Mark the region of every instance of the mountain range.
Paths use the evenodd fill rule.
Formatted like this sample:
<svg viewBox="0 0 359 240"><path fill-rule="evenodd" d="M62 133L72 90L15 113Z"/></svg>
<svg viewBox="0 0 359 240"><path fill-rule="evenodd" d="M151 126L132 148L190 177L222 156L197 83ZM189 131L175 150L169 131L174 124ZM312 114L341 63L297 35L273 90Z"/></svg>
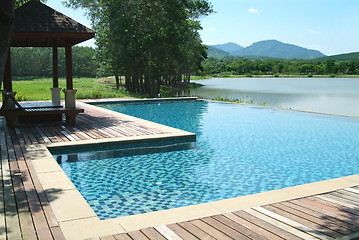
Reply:
<svg viewBox="0 0 359 240"><path fill-rule="evenodd" d="M319 51L315 50L307 49L296 45L284 43L276 40L266 40L254 43L247 47L243 47L235 43L231 43L212 45L207 45L208 49L208 56L211 57L221 58L224 57L242 57L252 59L268 59L272 58L287 59L312 59L327 56Z"/></svg>

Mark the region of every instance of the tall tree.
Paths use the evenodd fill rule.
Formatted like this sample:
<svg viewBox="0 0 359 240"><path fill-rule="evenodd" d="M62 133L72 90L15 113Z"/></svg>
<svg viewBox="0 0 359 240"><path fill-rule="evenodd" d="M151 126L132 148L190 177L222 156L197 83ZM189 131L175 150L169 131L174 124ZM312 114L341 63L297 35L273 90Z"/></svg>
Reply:
<svg viewBox="0 0 359 240"><path fill-rule="evenodd" d="M83 7L87 9L92 20L95 30L98 34L96 40L98 47L100 60L107 63L115 76L126 75L126 88L131 92L143 92L155 97L159 92L159 86L162 81L182 80L182 75L194 69L199 66L198 62L206 55L198 33L200 25L197 19L201 16L209 14L212 10L211 5L205 0L133 0L129 1L107 0L98 1L80 0L69 0L69 5L73 7Z"/></svg>

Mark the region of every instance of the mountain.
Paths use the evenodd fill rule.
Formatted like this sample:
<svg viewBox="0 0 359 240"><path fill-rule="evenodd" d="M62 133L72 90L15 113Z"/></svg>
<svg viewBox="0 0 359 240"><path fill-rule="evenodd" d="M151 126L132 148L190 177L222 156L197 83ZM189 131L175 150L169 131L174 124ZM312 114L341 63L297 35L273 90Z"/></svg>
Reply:
<svg viewBox="0 0 359 240"><path fill-rule="evenodd" d="M218 49L228 52L230 54L232 54L243 49L243 47L235 43L229 42L229 43L213 45L212 46Z"/></svg>
<svg viewBox="0 0 359 240"><path fill-rule="evenodd" d="M284 43L276 40L266 40L264 41L260 41L252 44L252 45L245 48L241 48L236 51L227 52L231 57L242 56L244 57L249 56L253 57L256 56L271 58L290 59L312 59L326 56L320 52L316 50L312 50L301 47L291 44ZM223 51L223 45L228 46L233 46L228 48L232 50L234 46L231 42L229 45L221 44ZM210 47L216 48L218 49L217 45L211 45ZM208 56L215 57L209 52ZM237 43L236 45L240 47ZM213 53L215 51L212 49Z"/></svg>
<svg viewBox="0 0 359 240"><path fill-rule="evenodd" d="M209 57L220 58L230 57L231 56L228 52L217 48L212 46L206 45L208 47L207 52Z"/></svg>
<svg viewBox="0 0 359 240"><path fill-rule="evenodd" d="M350 53L335 55L329 56L318 58L314 59L316 60L324 60L333 59L339 62L344 61L359 61L359 52L352 52L354 53Z"/></svg>

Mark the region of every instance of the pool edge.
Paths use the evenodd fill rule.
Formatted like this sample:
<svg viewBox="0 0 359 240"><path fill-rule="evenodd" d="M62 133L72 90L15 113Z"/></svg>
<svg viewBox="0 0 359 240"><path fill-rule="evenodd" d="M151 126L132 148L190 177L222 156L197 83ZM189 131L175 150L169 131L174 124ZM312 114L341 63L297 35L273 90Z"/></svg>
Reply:
<svg viewBox="0 0 359 240"><path fill-rule="evenodd" d="M275 190L229 199L173 209L107 220L100 220L91 208L71 182L51 154L48 149L74 146L81 147L85 145L92 146L100 144L113 144L128 141L142 141L144 136L104 139L88 141L86 140L75 142L47 144L35 144L27 146L25 155L31 162L38 176L47 196L56 188L59 192L59 198L49 203L52 208L63 232L68 239L82 239L95 236L102 236L126 232L148 227L185 221L220 214L241 210L277 202L300 198L307 196L329 192L340 189L355 186L359 184L359 174L286 188ZM184 134L181 136L192 138L194 134L136 118L129 117L146 124L152 124L166 131L175 131L174 135L168 133L152 135L145 141L156 140L161 135L164 139L173 137L177 134ZM45 179L54 179L57 181L47 182ZM115 113L122 117L123 114ZM85 103L80 103L79 105L83 104L90 105Z"/></svg>

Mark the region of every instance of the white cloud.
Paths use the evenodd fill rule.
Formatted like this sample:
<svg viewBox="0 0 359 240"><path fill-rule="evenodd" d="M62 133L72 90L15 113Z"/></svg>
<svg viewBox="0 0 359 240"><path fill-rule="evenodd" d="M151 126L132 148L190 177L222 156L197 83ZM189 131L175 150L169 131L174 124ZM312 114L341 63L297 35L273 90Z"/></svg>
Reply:
<svg viewBox="0 0 359 240"><path fill-rule="evenodd" d="M317 35L321 35L322 33L322 32L311 29L307 29L307 31L306 29L307 33Z"/></svg>
<svg viewBox="0 0 359 240"><path fill-rule="evenodd" d="M251 13L257 14L260 12L258 10L254 8L251 8L247 10Z"/></svg>

